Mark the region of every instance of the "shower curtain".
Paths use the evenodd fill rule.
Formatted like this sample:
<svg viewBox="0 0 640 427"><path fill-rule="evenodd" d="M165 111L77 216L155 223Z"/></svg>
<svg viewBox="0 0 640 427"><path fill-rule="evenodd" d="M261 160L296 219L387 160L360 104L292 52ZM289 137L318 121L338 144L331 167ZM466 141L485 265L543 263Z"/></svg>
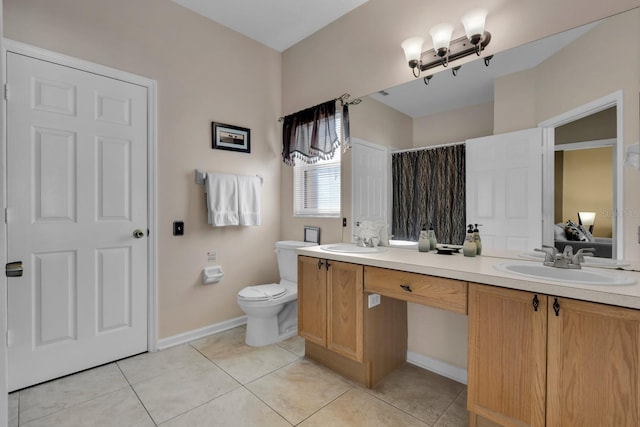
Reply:
<svg viewBox="0 0 640 427"><path fill-rule="evenodd" d="M465 236L466 205L465 200L465 144L448 146L395 153L392 156L393 201L392 218L392 234L394 239L417 241L422 225L433 226L439 243L462 244Z"/></svg>

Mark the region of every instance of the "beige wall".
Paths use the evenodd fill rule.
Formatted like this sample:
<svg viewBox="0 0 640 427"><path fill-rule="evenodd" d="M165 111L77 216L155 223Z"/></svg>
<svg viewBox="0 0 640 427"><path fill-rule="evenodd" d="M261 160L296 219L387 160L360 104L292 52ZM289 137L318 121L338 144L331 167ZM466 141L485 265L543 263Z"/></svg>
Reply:
<svg viewBox="0 0 640 427"><path fill-rule="evenodd" d="M158 114L157 169L159 336L163 338L220 322L243 315L236 302L237 291L243 286L277 280L277 269L273 246L280 236L280 131L276 118L280 115L281 93L281 54L187 10L168 0L82 0L6 0L4 4L5 37L158 80ZM194 168L212 171L261 175L265 178L262 190L262 225L258 227L212 229L207 223L203 187L194 183ZM251 154L210 149L210 124L211 120L251 128ZM200 277L202 268L208 264L207 251L215 251L225 273L224 279L217 285L202 285ZM185 236L172 237L173 220L185 220ZM261 65L258 73L255 68L256 63Z"/></svg>
<svg viewBox="0 0 640 427"><path fill-rule="evenodd" d="M593 235L599 237L612 237L612 224L610 215L613 204L612 190L613 186L612 153L612 147L602 147L602 148L568 151L564 152L563 169L563 222L569 219L578 224L577 211L597 212Z"/></svg>
<svg viewBox="0 0 640 427"><path fill-rule="evenodd" d="M481 104L450 111L417 118L413 120L414 138L414 147L419 147L458 142L461 142L469 139L491 135L493 134L493 115L494 113L493 102Z"/></svg>
<svg viewBox="0 0 640 427"><path fill-rule="evenodd" d="M412 0L370 0L355 10L287 50L283 54L283 112L287 114L318 103L346 92L356 96L362 96L395 86L413 79L399 44L406 38L417 35L429 38L428 29L441 22L449 22L455 25L453 38L463 36L464 32L460 19L463 14L479 4L474 0L460 0L455 2ZM487 29L494 35L486 54L498 52L626 10L640 5L640 0L617 0L613 2L589 1L586 8L584 0L486 0L481 4L488 9Z"/></svg>

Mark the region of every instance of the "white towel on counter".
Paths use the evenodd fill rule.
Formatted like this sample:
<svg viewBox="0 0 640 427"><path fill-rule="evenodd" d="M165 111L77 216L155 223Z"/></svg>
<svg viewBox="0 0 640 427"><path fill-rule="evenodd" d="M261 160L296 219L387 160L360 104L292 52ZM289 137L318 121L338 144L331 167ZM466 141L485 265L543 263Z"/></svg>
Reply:
<svg viewBox="0 0 640 427"><path fill-rule="evenodd" d="M240 175L237 176L238 184L238 202L239 224L245 226L256 226L260 225L260 195L261 179L256 176L244 176Z"/></svg>
<svg viewBox="0 0 640 427"><path fill-rule="evenodd" d="M205 185L207 195L208 219L208 223L214 226L220 226L239 225L238 196L238 181L236 175L229 174L207 173Z"/></svg>

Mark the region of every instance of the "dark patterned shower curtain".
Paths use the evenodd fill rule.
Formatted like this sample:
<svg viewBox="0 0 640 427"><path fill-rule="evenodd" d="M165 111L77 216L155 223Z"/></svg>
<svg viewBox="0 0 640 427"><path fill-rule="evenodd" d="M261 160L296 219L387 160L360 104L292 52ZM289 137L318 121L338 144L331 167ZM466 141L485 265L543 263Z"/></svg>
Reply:
<svg viewBox="0 0 640 427"><path fill-rule="evenodd" d="M462 244L465 236L466 207L465 194L465 148L464 144L396 153L392 154L393 199L392 222L392 234L394 239L417 241L422 224L428 226L433 225L439 243Z"/></svg>

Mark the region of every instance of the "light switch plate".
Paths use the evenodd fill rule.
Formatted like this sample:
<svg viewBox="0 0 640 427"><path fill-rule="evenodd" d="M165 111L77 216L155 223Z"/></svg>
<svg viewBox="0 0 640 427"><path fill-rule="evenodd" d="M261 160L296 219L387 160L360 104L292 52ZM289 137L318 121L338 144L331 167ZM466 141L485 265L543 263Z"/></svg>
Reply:
<svg viewBox="0 0 640 427"><path fill-rule="evenodd" d="M176 236L180 236L184 235L184 222L182 221L174 221L173 224L173 235Z"/></svg>

